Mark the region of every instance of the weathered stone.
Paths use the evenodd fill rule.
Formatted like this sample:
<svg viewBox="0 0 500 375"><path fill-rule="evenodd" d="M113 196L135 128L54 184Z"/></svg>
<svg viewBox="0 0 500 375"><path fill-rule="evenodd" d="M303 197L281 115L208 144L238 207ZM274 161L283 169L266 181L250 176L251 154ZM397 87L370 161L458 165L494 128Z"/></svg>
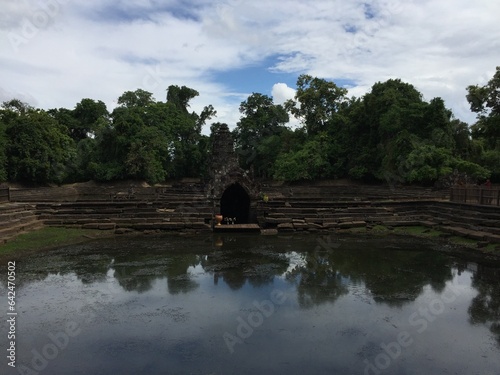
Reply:
<svg viewBox="0 0 500 375"><path fill-rule="evenodd" d="M81 227L84 229L99 229L99 224L97 223L87 223L89 224L85 224Z"/></svg>
<svg viewBox="0 0 500 375"><path fill-rule="evenodd" d="M271 224L292 223L292 219L288 217L276 218L266 217L265 220L266 223Z"/></svg>
<svg viewBox="0 0 500 375"><path fill-rule="evenodd" d="M352 221L350 222L343 222L338 224L338 227L341 229L346 229L360 227L364 227L366 226L366 222L364 221Z"/></svg>
<svg viewBox="0 0 500 375"><path fill-rule="evenodd" d="M338 224L337 222L326 222L324 223L323 224L323 228L329 229L331 228L335 228L339 225Z"/></svg>
<svg viewBox="0 0 500 375"><path fill-rule="evenodd" d="M309 228L309 224L297 222L294 222L293 225L294 228L297 229L303 229L301 230Z"/></svg>
<svg viewBox="0 0 500 375"><path fill-rule="evenodd" d="M98 225L98 229L103 230L114 230L116 226L116 224L114 223L102 223Z"/></svg>
<svg viewBox="0 0 500 375"><path fill-rule="evenodd" d="M321 230L319 229L324 229L324 226L320 225L321 224L312 223L308 223L307 225L309 230L314 229L316 229Z"/></svg>
<svg viewBox="0 0 500 375"><path fill-rule="evenodd" d="M336 219L340 222L351 222L353 221L353 217L340 217Z"/></svg>
<svg viewBox="0 0 500 375"><path fill-rule="evenodd" d="M278 231L293 231L294 229L293 224L291 223L280 223L282 224L278 224Z"/></svg>

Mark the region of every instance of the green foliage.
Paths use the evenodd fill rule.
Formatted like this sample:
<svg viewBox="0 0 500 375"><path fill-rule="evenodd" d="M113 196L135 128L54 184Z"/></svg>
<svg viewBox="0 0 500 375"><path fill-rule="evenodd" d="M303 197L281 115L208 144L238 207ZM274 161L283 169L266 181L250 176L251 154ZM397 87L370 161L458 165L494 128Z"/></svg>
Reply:
<svg viewBox="0 0 500 375"><path fill-rule="evenodd" d="M7 156L6 152L7 144L7 138L5 133L6 127L1 118L0 116L0 182L4 182L7 181Z"/></svg>
<svg viewBox="0 0 500 375"><path fill-rule="evenodd" d="M430 184L455 170L478 179L500 179L500 67L492 78L485 86L469 86L467 97L473 111L478 113L477 122L470 127L454 117L440 97L425 101L421 93L412 85L396 79L375 83L367 94L360 98L346 98L347 90L330 81L308 75L298 76L295 99L277 106L271 97L253 92L240 106L241 117L233 132L241 167L253 170L254 176L264 178L273 177L288 181L346 177L368 181ZM120 179L142 179L154 184L169 178L206 176L212 138L201 134L202 126L217 114L210 104L199 113L190 111L190 102L199 95L197 91L185 86L170 85L167 90L166 101L157 101L150 92L140 89L123 93L118 99L118 106L110 114L102 101L83 99L72 109L59 108L46 111L36 109L16 99L3 103L0 113L0 181L8 180L34 184L43 184L90 180L110 181ZM287 127L290 114L301 120L303 126L293 130ZM210 127L213 132L221 124L212 122Z"/></svg>
<svg viewBox="0 0 500 375"><path fill-rule="evenodd" d="M121 95L118 99L117 103L118 103L120 107L126 108L141 107L146 107L149 105L155 103L153 98L152 93L146 91L141 89L138 89L134 91L127 91Z"/></svg>
<svg viewBox="0 0 500 375"><path fill-rule="evenodd" d="M467 97L472 111L477 113L477 121L471 128L472 137L480 142L483 147L483 153L474 153L473 158L481 163L492 171L492 179L500 181L500 159L498 155L500 154L500 67L497 67L494 75L485 86L472 85L467 88L468 93Z"/></svg>
<svg viewBox="0 0 500 375"><path fill-rule="evenodd" d="M204 170L207 148L206 142L202 143L201 127L204 122L216 114L212 106L206 106L200 115L188 112L189 100L199 93L186 87L170 86L166 102L155 101L150 93L140 89L133 92L126 92L118 100L119 106L111 113L111 123L98 128L96 134L96 149L93 161L89 166L90 173L96 179L105 181L124 178L143 179L150 183L157 183L172 177L201 176Z"/></svg>
<svg viewBox="0 0 500 375"><path fill-rule="evenodd" d="M239 153L241 166L246 169L253 168L255 175L259 177L267 177L281 149L281 135L286 131L285 124L289 121L289 117L282 105L275 105L271 97L265 95L253 93L247 100L242 102L240 106L240 110L242 116L234 131L237 142L237 152Z"/></svg>
<svg viewBox="0 0 500 375"><path fill-rule="evenodd" d="M10 181L34 184L60 183L64 182L67 176L67 163L75 158L75 148L73 140L67 134L67 129L59 123L45 111L28 108L19 109L14 112L9 106L4 106L3 117L8 119L6 126L6 135L9 141L7 148L8 177Z"/></svg>
<svg viewBox="0 0 500 375"><path fill-rule="evenodd" d="M498 66L494 75L490 81L484 86L472 85L467 87L468 93L466 97L470 104L471 110L479 114L479 116L488 116L486 115L496 116L500 116L500 66Z"/></svg>
<svg viewBox="0 0 500 375"><path fill-rule="evenodd" d="M297 82L297 88L295 100L290 100L285 104L285 108L293 115L301 120L305 127L308 135L314 135L322 131L326 130L328 126L334 125L332 119L334 118L334 114L338 112L345 102L345 96L347 93L347 89L339 87L333 82L303 74L299 76Z"/></svg>
<svg viewBox="0 0 500 375"><path fill-rule="evenodd" d="M292 181L305 180L309 180L328 177L328 173L330 166L327 160L326 146L321 139L314 139L307 142L299 150L280 154L276 161L274 171L274 178L281 180Z"/></svg>
<svg viewBox="0 0 500 375"><path fill-rule="evenodd" d="M490 177L491 175L490 169L485 168L475 163L468 161L459 159L455 159L452 164L453 169L455 169L460 172L466 173L467 175L472 177L478 180L484 180ZM497 161L500 162L500 153L496 156L498 156Z"/></svg>
<svg viewBox="0 0 500 375"><path fill-rule="evenodd" d="M500 149L492 149L486 151L482 154L480 159L481 165L490 171L492 175L492 179L497 180L495 181L500 181Z"/></svg>
<svg viewBox="0 0 500 375"><path fill-rule="evenodd" d="M426 184L430 184L442 176L450 174L453 170L451 167L453 160L450 150L443 148L439 148L433 145L420 145L410 152L404 161L405 177L408 182L416 182Z"/></svg>

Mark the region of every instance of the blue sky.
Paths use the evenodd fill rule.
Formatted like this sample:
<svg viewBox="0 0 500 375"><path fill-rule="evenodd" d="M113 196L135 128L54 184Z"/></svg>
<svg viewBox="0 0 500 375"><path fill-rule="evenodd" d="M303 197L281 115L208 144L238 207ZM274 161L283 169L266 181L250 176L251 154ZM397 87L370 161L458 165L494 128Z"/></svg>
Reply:
<svg viewBox="0 0 500 375"><path fill-rule="evenodd" d="M333 81L349 89L349 96L363 96L375 82L399 78L416 86L426 100L441 96L457 118L473 124L476 116L470 112L465 96L467 85L487 83L500 63L500 1L435 0L314 0L97 0L86 2L71 0L0 0L0 101L19 98L41 108L72 108L83 98L103 100L112 111L117 99L124 91L140 88L152 92L158 100L165 100L165 90L170 84L185 85L201 93L191 104L192 110L199 111L206 105L212 104L218 112L217 121L227 122L232 128L239 119L238 105L254 91L272 96L278 103L293 97L297 76L303 73Z"/></svg>
<svg viewBox="0 0 500 375"><path fill-rule="evenodd" d="M272 56L247 66L245 65L231 69L216 71L212 74L212 79L223 84L235 92L248 93L256 92L272 96L272 86L269 85L270 82L279 82L287 84L290 87L294 87L296 83L298 72L294 72L290 73L286 72L273 71L273 68L279 60L278 56Z"/></svg>

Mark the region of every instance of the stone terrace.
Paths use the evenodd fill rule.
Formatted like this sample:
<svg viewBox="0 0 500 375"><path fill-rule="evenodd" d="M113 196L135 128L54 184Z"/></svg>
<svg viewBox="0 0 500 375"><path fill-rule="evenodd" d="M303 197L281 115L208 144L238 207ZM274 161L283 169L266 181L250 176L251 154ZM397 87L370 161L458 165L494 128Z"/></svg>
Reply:
<svg viewBox="0 0 500 375"><path fill-rule="evenodd" d="M261 228L282 231L334 231L358 227L371 227L378 224L390 227L420 225L438 228L442 231L483 241L500 242L500 212L498 207L449 202L448 192L421 188L392 188L388 186L263 186L260 191L269 197L268 202L260 201L257 206L257 221ZM2 204L3 222L10 225L1 227L5 237L42 224L51 226L74 227L113 230L117 233L132 231L184 230L193 232L210 231L214 212L213 204L207 197L201 184L185 184L154 188L81 187L70 187L31 189L10 189L11 200L19 203Z"/></svg>
<svg viewBox="0 0 500 375"><path fill-rule="evenodd" d="M38 218L35 213L36 209L35 205L30 204L6 203L0 205L0 244L2 244L22 233L41 228L43 224Z"/></svg>
<svg viewBox="0 0 500 375"><path fill-rule="evenodd" d="M436 192L429 189L416 188L404 189L384 189L380 187L332 187L278 187L270 188L265 191L269 198L267 203L261 202L258 211L258 219L260 226L267 229L275 228L279 231L308 231L329 230L333 231L361 227L371 227L375 225L383 225L388 227L421 225L438 228L445 232L482 241L500 242L500 211L498 207L481 205L459 204L447 201L447 191Z"/></svg>

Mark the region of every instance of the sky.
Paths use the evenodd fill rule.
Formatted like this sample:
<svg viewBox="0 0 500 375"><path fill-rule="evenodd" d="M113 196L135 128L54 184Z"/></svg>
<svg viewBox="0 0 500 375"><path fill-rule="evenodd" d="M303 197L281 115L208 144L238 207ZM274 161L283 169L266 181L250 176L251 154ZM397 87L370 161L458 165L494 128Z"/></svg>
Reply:
<svg viewBox="0 0 500 375"><path fill-rule="evenodd" d="M218 113L214 121L226 122L232 129L240 118L239 105L253 92L272 96L277 104L294 97L296 78L302 73L332 81L349 90L349 96L362 97L375 84L395 77L412 84L423 94L425 101L440 96L458 119L472 124L476 120L465 98L467 85L488 83L500 62L500 2L492 0L308 0L37 0L0 0L0 101L18 98L38 108L72 108L84 98L103 100L111 112L119 95L139 88L151 92L157 100L165 101L168 85L185 85L201 93L191 103L191 110L198 112L211 103Z"/></svg>

